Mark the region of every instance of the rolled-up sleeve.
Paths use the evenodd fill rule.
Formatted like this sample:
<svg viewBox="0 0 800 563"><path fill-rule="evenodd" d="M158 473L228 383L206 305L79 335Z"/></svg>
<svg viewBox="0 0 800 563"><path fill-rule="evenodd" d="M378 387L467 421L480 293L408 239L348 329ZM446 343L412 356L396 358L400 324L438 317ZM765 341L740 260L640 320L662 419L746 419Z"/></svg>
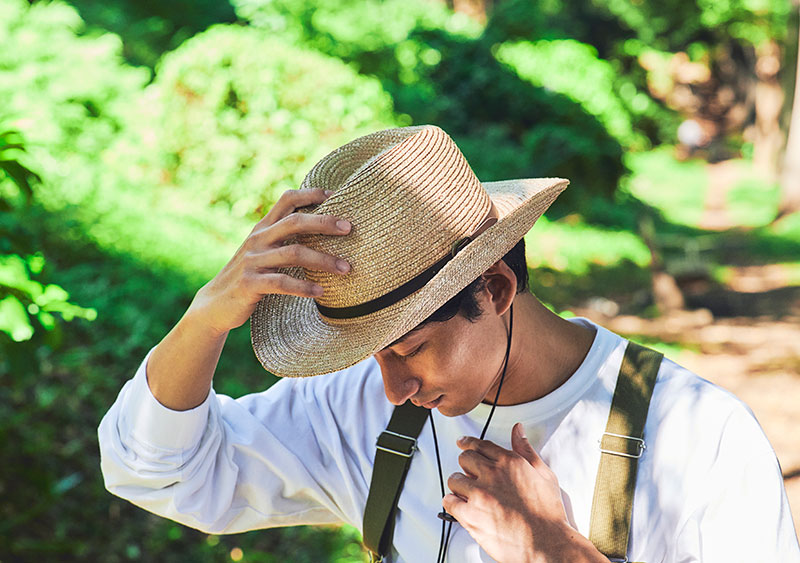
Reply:
<svg viewBox="0 0 800 563"><path fill-rule="evenodd" d="M210 533L231 533L253 529L286 525L349 522L357 512L352 502L353 479L360 480L350 469L352 460L344 459L347 450L336 443L328 444L315 433L312 419L326 416L315 412L314 398L303 392L303 385L295 391L293 381L283 380L265 392L235 401L212 390L201 405L186 411L174 411L161 405L150 392L146 377L148 353L134 377L124 385L116 401L102 420L98 432L103 477L109 491L153 513Z"/></svg>

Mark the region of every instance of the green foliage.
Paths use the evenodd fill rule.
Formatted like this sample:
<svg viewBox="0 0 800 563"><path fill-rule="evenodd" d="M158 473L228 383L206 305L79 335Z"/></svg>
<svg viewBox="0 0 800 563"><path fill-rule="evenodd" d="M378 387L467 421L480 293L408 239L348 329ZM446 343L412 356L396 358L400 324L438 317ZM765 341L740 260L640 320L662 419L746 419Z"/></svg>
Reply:
<svg viewBox="0 0 800 563"><path fill-rule="evenodd" d="M777 215L780 198L780 186L776 183L771 183L753 169L749 174L743 175L727 194L726 211L732 222L737 225L754 227L766 225L773 221Z"/></svg>
<svg viewBox="0 0 800 563"><path fill-rule="evenodd" d="M650 261L650 254L640 237L630 231L602 228L585 223L575 215L556 222L541 217L534 229L526 236L528 265L533 270L544 268L568 273L575 276L586 276L595 266L614 267L625 262L634 264L640 268L646 268Z"/></svg>
<svg viewBox="0 0 800 563"><path fill-rule="evenodd" d="M28 204L32 200L33 194L32 183L42 181L39 176L21 163L15 155L16 151L25 151L21 136L15 131L0 132L0 188L5 187L4 191L0 192L0 211L8 211L12 209L9 199L13 199L16 194L21 192ZM3 182L4 178L11 181Z"/></svg>
<svg viewBox="0 0 800 563"><path fill-rule="evenodd" d="M379 129L397 125L392 112L392 101L376 80L359 75L338 60L271 38L262 30L232 26L216 26L184 43L178 50L167 55L159 66L156 81L146 90L142 105L142 114L134 117L133 126L138 125L143 155L153 179L161 178L163 184L190 187L196 196L211 204L220 204L237 216L251 216L266 210L283 191L297 187L313 163L335 148L357 136Z"/></svg>
<svg viewBox="0 0 800 563"><path fill-rule="evenodd" d="M706 167L702 161L696 160L677 162L672 153L672 148L667 146L645 153L627 155L626 161L633 173L627 184L627 188L635 196L658 208L666 220L678 224L694 226L699 225L702 214L709 181Z"/></svg>
<svg viewBox="0 0 800 563"><path fill-rule="evenodd" d="M7 131L0 134L0 213L4 213L0 226L0 306L0 328L14 343L28 340L34 335L35 327L46 330L54 330L56 323L55 312L68 322L77 317L94 320L96 314L95 310L82 308L68 301L69 295L64 289L54 284L42 284L31 277L40 274L45 266L44 256L39 252L23 257L18 254L30 250L32 244L18 231L19 222L14 214L19 199L23 200L22 205L30 205L33 195L32 182L42 180L38 175L19 162L15 154L25 150L22 138L15 132ZM4 341L0 339L0 349L7 353L13 353Z"/></svg>
<svg viewBox="0 0 800 563"><path fill-rule="evenodd" d="M542 40L534 42L501 43L494 52L499 61L512 67L519 76L533 84L564 95L580 104L583 109L598 119L610 134L626 147L636 149L646 148L647 140L641 133L634 131L631 113L644 113L654 103L648 95L637 90L631 81L626 81L617 87L617 75L611 63L598 58L597 50L592 46L573 40ZM622 97L623 93L627 94L627 99Z"/></svg>
<svg viewBox="0 0 800 563"><path fill-rule="evenodd" d="M227 2L216 0L172 0L168 2L149 0L108 0L101 2L90 0L70 0L70 4L77 8L86 24L87 33L104 32L111 32L119 35L123 42L123 56L134 65L145 65L153 69L163 53L177 48L183 41L213 24L236 21L233 9Z"/></svg>
<svg viewBox="0 0 800 563"><path fill-rule="evenodd" d="M0 378L4 382L0 389L0 461L5 469L0 478L0 555L19 555L8 543L8 538L17 537L24 543L29 536L18 531L23 526L35 527L36 518L52 503L81 482L81 476L74 473L40 471L42 452L50 453L57 429L66 430L58 426L49 426L54 417L47 417L48 410L59 395L65 395L63 385L48 386L37 380L38 351L58 349L63 337L59 320L70 321L76 318L95 320L97 311L78 306L71 302L68 293L60 285L40 281L55 276L51 267L45 273L46 261L41 251L32 251L39 241L38 234L26 219L34 193L32 183L42 178L17 160L18 154L25 149L22 139L17 135L2 134L0 153L2 159L0 173ZM69 432L58 436L70 440ZM68 448L74 448L75 442L68 442ZM19 474L20 467L25 469L24 474Z"/></svg>
<svg viewBox="0 0 800 563"><path fill-rule="evenodd" d="M66 322L78 317L93 321L96 317L96 311L80 307L69 302L69 294L62 288L54 284L44 284L31 279L32 275L39 274L44 266L44 256L38 254L24 258L13 255L0 255L0 329L17 342L30 339L34 333L33 319L38 320L38 325L47 330L52 330L55 326L55 318L52 313L58 313Z"/></svg>
<svg viewBox="0 0 800 563"><path fill-rule="evenodd" d="M492 56L493 37L483 33L478 25L425 0L376 2L356 2L347 0L321 5L313 0L277 2L261 0L240 0L235 5L239 16L276 33L284 33L297 43L309 46L352 63L362 73L377 76L394 100L396 111L409 116L414 123L436 123L453 136L480 178L490 180L514 177L563 176L571 179L574 187L558 200L557 209L580 205L584 193L612 194L623 171L620 143L607 132L602 124L571 99L525 81ZM383 21L378 27L361 24L369 21Z"/></svg>
<svg viewBox="0 0 800 563"><path fill-rule="evenodd" d="M419 0L333 0L322 2L311 0L233 0L233 5L238 16L255 26L311 46L319 50L347 60L372 52L380 57L385 48L397 45L407 38L415 29L442 29L450 33L475 38L481 34L481 28L476 22L463 14L455 14L442 3ZM362 69L369 73L374 69Z"/></svg>
<svg viewBox="0 0 800 563"><path fill-rule="evenodd" d="M119 132L128 101L139 92L148 79L148 71L124 66L119 56L121 44L117 36L77 37L84 25L75 10L62 2L28 4L25 0L1 0L0 5L0 36L2 43L13 47L0 50L0 98L4 103L3 111L10 124L25 136L30 154L26 161L48 180L40 189L42 198L52 208L83 201L92 197L100 175L106 173L98 157Z"/></svg>
<svg viewBox="0 0 800 563"><path fill-rule="evenodd" d="M594 4L601 7L618 20L620 26L648 45L658 49L675 51L685 49L688 45L699 41L709 44L721 43L730 37L756 46L767 38L783 39L786 35L788 19L791 12L791 3L780 0L696 0L692 2L681 0L670 0L658 2L630 2L626 0L593 0Z"/></svg>

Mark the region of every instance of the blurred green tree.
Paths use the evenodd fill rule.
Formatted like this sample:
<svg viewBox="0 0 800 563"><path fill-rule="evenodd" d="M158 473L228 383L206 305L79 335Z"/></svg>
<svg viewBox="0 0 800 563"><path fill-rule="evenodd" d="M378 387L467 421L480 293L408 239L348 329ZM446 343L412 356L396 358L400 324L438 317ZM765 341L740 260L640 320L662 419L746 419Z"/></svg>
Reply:
<svg viewBox="0 0 800 563"><path fill-rule="evenodd" d="M236 14L256 26L352 63L362 74L378 77L394 100L396 111L409 115L413 123L435 123L451 133L481 178L489 180L517 177L560 175L570 178L574 186L559 199L557 208L578 207L588 194L613 194L623 172L622 147L599 120L576 99L521 78L514 68L496 59L496 35L484 33L483 27L462 14L453 14L444 4L422 0L397 0L356 2L345 0L321 3L313 0L291 1L235 0Z"/></svg>

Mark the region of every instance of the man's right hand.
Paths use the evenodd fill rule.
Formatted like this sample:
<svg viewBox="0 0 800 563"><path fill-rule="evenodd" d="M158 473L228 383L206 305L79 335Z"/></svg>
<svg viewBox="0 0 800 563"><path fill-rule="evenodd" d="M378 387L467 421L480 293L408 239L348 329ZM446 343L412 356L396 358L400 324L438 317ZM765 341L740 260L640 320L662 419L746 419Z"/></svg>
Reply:
<svg viewBox="0 0 800 563"><path fill-rule="evenodd" d="M342 260L298 244L284 244L288 239L301 234L346 235L350 230L350 224L331 216L297 213L298 208L322 203L331 193L320 189L303 189L286 191L265 217L257 223L237 252L213 279L200 289L183 317L154 350L148 361L146 374L151 392L162 405L175 410L187 410L199 405L206 398L228 331L242 325L248 319L263 296L269 294L286 294L307 297L320 296L322 288L310 282L277 272L279 268L295 266L345 275L351 267Z"/></svg>
<svg viewBox="0 0 800 563"><path fill-rule="evenodd" d="M298 208L322 203L332 192L316 189L287 190L265 217L258 222L232 258L212 280L199 290L189 309L189 314L220 334L242 325L248 319L263 296L269 294L285 294L311 298L322 295L322 287L309 281L301 280L278 272L279 268L295 266L338 274L346 274L350 269L349 263L339 258L319 252L298 244L284 244L289 238L302 234L347 235L351 227L348 222L332 216L295 213Z"/></svg>

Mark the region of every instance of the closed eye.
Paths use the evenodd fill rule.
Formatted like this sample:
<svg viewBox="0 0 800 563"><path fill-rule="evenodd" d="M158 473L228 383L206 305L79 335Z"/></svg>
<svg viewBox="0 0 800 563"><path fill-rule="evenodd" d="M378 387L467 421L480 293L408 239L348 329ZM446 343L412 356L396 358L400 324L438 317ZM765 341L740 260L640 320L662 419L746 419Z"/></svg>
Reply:
<svg viewBox="0 0 800 563"><path fill-rule="evenodd" d="M398 355L400 358L405 359L415 356L419 353L424 346L424 343L423 343L410 353L405 355Z"/></svg>

